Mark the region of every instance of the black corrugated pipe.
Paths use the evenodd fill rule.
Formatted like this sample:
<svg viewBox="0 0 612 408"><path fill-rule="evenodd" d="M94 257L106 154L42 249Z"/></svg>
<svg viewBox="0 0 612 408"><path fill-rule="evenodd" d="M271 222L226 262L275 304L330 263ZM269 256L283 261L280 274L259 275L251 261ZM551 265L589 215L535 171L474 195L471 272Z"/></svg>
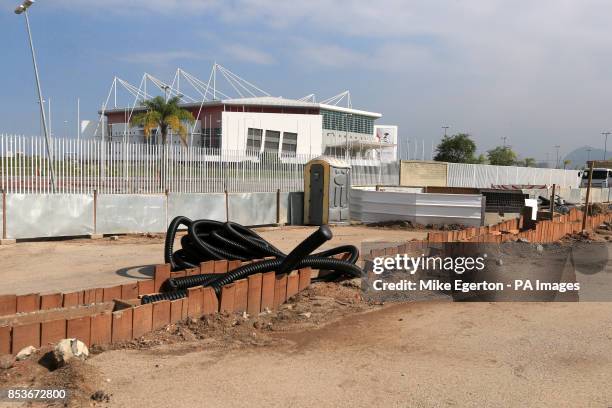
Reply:
<svg viewBox="0 0 612 408"><path fill-rule="evenodd" d="M165 286L170 288L173 292L143 297L143 304L166 299L174 300L186 296L186 288L201 286L212 287L218 295L223 286L236 280L245 278L253 274L274 271L278 274L286 273L296 269L310 267L314 269L334 271L328 278L340 275L361 276L361 269L355 265L359 255L358 249L352 245L344 245L311 255L311 252L333 237L332 233L328 226L322 226L302 242L287 256L252 230L239 224L230 222L226 223L210 220L202 220L192 221L185 217L177 217L170 224L166 237L164 251L165 261L171 265L173 271L194 267L205 261L222 259L247 261L269 257L276 258L252 263L223 274L205 274L169 279ZM187 227L187 234L181 238L181 249L173 252L174 242L178 228L182 225ZM343 260L336 259L332 256L348 252L348 259Z"/></svg>

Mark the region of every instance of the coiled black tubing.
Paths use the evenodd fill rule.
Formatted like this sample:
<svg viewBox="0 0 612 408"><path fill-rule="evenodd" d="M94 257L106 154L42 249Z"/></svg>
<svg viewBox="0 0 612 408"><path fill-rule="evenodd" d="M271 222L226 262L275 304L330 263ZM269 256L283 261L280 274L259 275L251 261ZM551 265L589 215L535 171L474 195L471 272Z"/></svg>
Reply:
<svg viewBox="0 0 612 408"><path fill-rule="evenodd" d="M218 295L223 286L256 273L274 272L281 274L297 269L310 267L314 269L331 271L327 278L335 278L342 275L356 277L361 277L361 269L355 264L359 256L359 250L354 245L345 245L313 254L311 253L333 237L329 226L322 226L302 242L287 255L264 239L251 229L236 223L210 220L191 220L187 217L179 216L172 220L168 228L164 245L164 258L166 263L170 264L173 272L196 267L202 262L213 260L229 260L254 261L227 273L195 275L169 279L163 287L168 291L160 294L144 296L141 300L143 304L164 300L174 300L186 297L188 288L199 286L212 287ZM180 239L181 248L174 252L174 244L177 232L181 226L187 227L187 234ZM339 254L348 254L347 259L341 260L332 257ZM264 260L261 258L273 258Z"/></svg>

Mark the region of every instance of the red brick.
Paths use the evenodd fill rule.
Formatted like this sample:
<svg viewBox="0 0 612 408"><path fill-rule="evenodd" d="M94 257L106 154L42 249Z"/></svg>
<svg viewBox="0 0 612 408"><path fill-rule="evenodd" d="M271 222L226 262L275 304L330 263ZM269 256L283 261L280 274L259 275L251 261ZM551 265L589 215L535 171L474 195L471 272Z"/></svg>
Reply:
<svg viewBox="0 0 612 408"><path fill-rule="evenodd" d="M188 317L199 318L202 314L203 297L202 292L202 288L200 285L199 287L189 288L187 289L188 293L187 295L188 305Z"/></svg>
<svg viewBox="0 0 612 408"><path fill-rule="evenodd" d="M228 271L228 261L226 260L217 260L215 261L214 262L214 273L224 273Z"/></svg>
<svg viewBox="0 0 612 408"><path fill-rule="evenodd" d="M215 263L214 261L208 261L206 262L202 262L200 265L200 270L201 274L209 274L214 273Z"/></svg>
<svg viewBox="0 0 612 408"><path fill-rule="evenodd" d="M170 278L171 268L169 264L164 264L162 265L156 265L155 269L154 280L154 292L160 292L162 287L166 281Z"/></svg>
<svg viewBox="0 0 612 408"><path fill-rule="evenodd" d="M186 297L182 299L182 309L181 320L183 320L187 319L188 315L188 298Z"/></svg>
<svg viewBox="0 0 612 408"><path fill-rule="evenodd" d="M166 300L153 303L153 331L164 327L170 324L171 314L171 308L170 301Z"/></svg>
<svg viewBox="0 0 612 408"><path fill-rule="evenodd" d="M26 295L19 295L16 300L17 306L17 313L27 313L36 311L40 310L40 294L28 294Z"/></svg>
<svg viewBox="0 0 612 408"><path fill-rule="evenodd" d="M71 319L67 320L66 331L66 338L75 338L90 346L91 340L91 319L89 315L85 317Z"/></svg>
<svg viewBox="0 0 612 408"><path fill-rule="evenodd" d="M177 271L171 272L171 273L170 277L174 279L176 278L185 277L186 275L186 271L182 270L184 271Z"/></svg>
<svg viewBox="0 0 612 408"><path fill-rule="evenodd" d="M138 281L137 286L138 284L138 294L139 296L151 294L155 293L154 284L154 280L150 279L148 280L144 280Z"/></svg>
<svg viewBox="0 0 612 408"><path fill-rule="evenodd" d="M60 320L41 322L41 346L45 346L50 344L54 344L67 337L66 334L67 323L65 319Z"/></svg>
<svg viewBox="0 0 612 408"><path fill-rule="evenodd" d="M265 311L266 309L273 310L274 308L274 303L275 281L275 273L273 272L263 273L262 280L262 286L261 307L261 311Z"/></svg>
<svg viewBox="0 0 612 408"><path fill-rule="evenodd" d="M150 303L135 307L133 310L133 315L132 334L133 338L138 338L147 333L152 332L153 311L153 307Z"/></svg>
<svg viewBox="0 0 612 408"><path fill-rule="evenodd" d="M103 288L96 288L95 291L95 303L101 303L104 301L103 298Z"/></svg>
<svg viewBox="0 0 612 408"><path fill-rule="evenodd" d="M298 289L300 292L310 285L312 272L311 268L304 268L299 270L299 282Z"/></svg>
<svg viewBox="0 0 612 408"><path fill-rule="evenodd" d="M16 313L17 311L16 295L0 295L0 316L12 315Z"/></svg>
<svg viewBox="0 0 612 408"><path fill-rule="evenodd" d="M29 346L40 347L40 323L33 323L28 325L16 326L13 327L12 336L12 353L16 354L22 349Z"/></svg>
<svg viewBox="0 0 612 408"><path fill-rule="evenodd" d="M123 284L121 287L121 299L127 300L130 299L137 299L138 297L138 282L132 282L127 284Z"/></svg>
<svg viewBox="0 0 612 408"><path fill-rule="evenodd" d="M72 293L67 293L63 294L63 307L71 307L78 306L79 304L79 299L78 292L70 292Z"/></svg>
<svg viewBox="0 0 612 408"><path fill-rule="evenodd" d="M175 323L181 320L182 318L182 307L183 303L182 299L178 299L170 302L170 323Z"/></svg>
<svg viewBox="0 0 612 408"><path fill-rule="evenodd" d="M63 298L61 293L54 294L50 294L42 295L40 299L40 310L46 310L58 308L62 308Z"/></svg>
<svg viewBox="0 0 612 408"><path fill-rule="evenodd" d="M105 313L99 314L91 317L91 329L90 340L92 345L101 345L110 344L112 339L111 335L112 331L112 317L111 313Z"/></svg>
<svg viewBox="0 0 612 408"><path fill-rule="evenodd" d="M247 311L248 293L248 279L241 279L234 282L236 287L235 291L234 300L234 312L241 313Z"/></svg>
<svg viewBox="0 0 612 408"><path fill-rule="evenodd" d="M203 314L208 315L216 313L219 311L219 302L216 294L213 288L208 287L203 289Z"/></svg>
<svg viewBox="0 0 612 408"><path fill-rule="evenodd" d="M220 307L219 311L222 313L226 312L230 313L234 312L234 299L235 295L236 287L234 283L223 286L221 292Z"/></svg>
<svg viewBox="0 0 612 408"><path fill-rule="evenodd" d="M232 271L242 266L242 261L238 260L228 261L228 271Z"/></svg>
<svg viewBox="0 0 612 408"><path fill-rule="evenodd" d="M11 354L11 327L7 326L3 326L1 327L0 328L0 355L5 354Z"/></svg>
<svg viewBox="0 0 612 408"><path fill-rule="evenodd" d="M121 299L121 292L122 288L121 285L105 288L103 290L103 301L106 302L112 301L116 299Z"/></svg>
<svg viewBox="0 0 612 408"><path fill-rule="evenodd" d="M287 274L282 274L277 276L275 280L274 299L274 307L277 308L285 302L287 298Z"/></svg>
<svg viewBox="0 0 612 408"><path fill-rule="evenodd" d="M96 289L89 289L84 291L84 295L83 304L86 305L97 303L96 300ZM101 293L102 293L103 296L103 290Z"/></svg>
<svg viewBox="0 0 612 408"><path fill-rule="evenodd" d="M118 311L112 312L112 330L111 339L113 343L118 342L124 341L128 341L132 339L132 324L133 310L130 308Z"/></svg>
<svg viewBox="0 0 612 408"><path fill-rule="evenodd" d="M262 273L251 275L248 278L248 290L247 313L253 316L256 316L260 313L261 309L262 283Z"/></svg>
<svg viewBox="0 0 612 408"><path fill-rule="evenodd" d="M200 273L200 268L190 268L185 270L185 276L190 276L199 275Z"/></svg>
<svg viewBox="0 0 612 408"><path fill-rule="evenodd" d="M287 290L286 295L287 299L288 299L296 295L299 291L299 277L298 272L294 271L295 272L291 272L288 276L287 285Z"/></svg>

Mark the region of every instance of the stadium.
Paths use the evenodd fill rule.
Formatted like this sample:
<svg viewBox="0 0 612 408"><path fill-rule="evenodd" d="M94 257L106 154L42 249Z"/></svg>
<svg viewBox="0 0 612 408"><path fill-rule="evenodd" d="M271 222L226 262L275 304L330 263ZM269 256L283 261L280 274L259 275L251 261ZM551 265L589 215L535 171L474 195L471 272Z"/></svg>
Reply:
<svg viewBox="0 0 612 408"><path fill-rule="evenodd" d="M181 69L177 70L172 83L168 84L148 74L144 73L139 88L115 76L106 101L103 106L95 135L103 140L158 144L156 130L146 139L142 128L130 126L131 118L143 110L140 103L158 93L167 97L179 96L181 107L191 112L196 121L190 129L186 144L226 152L241 152L245 154L276 153L282 157L326 154L356 159L396 161L397 126L376 125L382 114L353 108L349 90L318 103L314 94L298 99L293 99L273 96L218 64L214 64L207 82L202 81ZM123 105L118 102L118 94L121 90L133 99ZM237 96L231 96L219 86L222 80ZM180 138L170 135L170 144L181 144Z"/></svg>

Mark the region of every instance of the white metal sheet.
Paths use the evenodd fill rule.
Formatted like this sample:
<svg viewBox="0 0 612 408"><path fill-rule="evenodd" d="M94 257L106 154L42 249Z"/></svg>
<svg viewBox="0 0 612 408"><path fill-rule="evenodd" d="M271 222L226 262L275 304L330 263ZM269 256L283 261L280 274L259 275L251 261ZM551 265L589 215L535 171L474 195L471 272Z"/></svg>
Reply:
<svg viewBox="0 0 612 408"><path fill-rule="evenodd" d="M96 222L96 232L100 234L143 233L156 233L165 232L166 228L166 199L165 195L125 195L99 195L97 199Z"/></svg>
<svg viewBox="0 0 612 408"><path fill-rule="evenodd" d="M94 233L94 215L93 194L76 194L72 195L66 194L7 194L6 199L7 233L7 238L19 239L89 235Z"/></svg>
<svg viewBox="0 0 612 408"><path fill-rule="evenodd" d="M263 225L276 224L277 220L277 193L228 193L228 220L245 225Z"/></svg>
<svg viewBox="0 0 612 408"><path fill-rule="evenodd" d="M170 194L168 197L168 223L177 216L184 216L193 220L200 219L209 219L224 222L227 220L226 207L226 197L224 193L211 193L207 194Z"/></svg>
<svg viewBox="0 0 612 408"><path fill-rule="evenodd" d="M349 191L351 195L351 218L365 222L398 221L402 220L414 222L421 224L461 224L471 226L481 226L482 214L482 195L447 194L375 191L354 188Z"/></svg>

